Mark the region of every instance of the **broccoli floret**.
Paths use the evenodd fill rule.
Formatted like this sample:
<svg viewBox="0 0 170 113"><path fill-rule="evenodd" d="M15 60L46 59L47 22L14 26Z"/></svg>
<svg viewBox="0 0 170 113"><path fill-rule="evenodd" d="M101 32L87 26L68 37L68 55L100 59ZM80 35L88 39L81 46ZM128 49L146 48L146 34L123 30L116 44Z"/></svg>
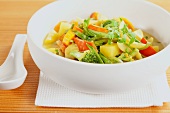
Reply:
<svg viewBox="0 0 170 113"><path fill-rule="evenodd" d="M93 52L90 51L88 52L87 53L81 60L82 62L95 63L100 63L97 57Z"/></svg>
<svg viewBox="0 0 170 113"><path fill-rule="evenodd" d="M90 50L87 50L83 52L76 51L72 51L70 54L80 61L84 62L93 63L99 63L98 60L98 59L94 53L90 52Z"/></svg>
<svg viewBox="0 0 170 113"><path fill-rule="evenodd" d="M102 63L103 65L103 61L97 52L92 46L88 45L87 45L90 50L87 50L83 52L75 51L70 52L70 54L79 60L79 61L91 63Z"/></svg>

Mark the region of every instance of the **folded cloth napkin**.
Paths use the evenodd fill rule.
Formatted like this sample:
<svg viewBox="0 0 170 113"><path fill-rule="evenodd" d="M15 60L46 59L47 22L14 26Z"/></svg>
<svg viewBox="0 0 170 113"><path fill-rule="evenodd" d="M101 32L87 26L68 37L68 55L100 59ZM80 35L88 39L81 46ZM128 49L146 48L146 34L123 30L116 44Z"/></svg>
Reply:
<svg viewBox="0 0 170 113"><path fill-rule="evenodd" d="M118 93L110 94L89 94L76 91L66 88L60 85L49 79L41 72L40 71L40 76L38 89L36 97L35 104L36 106L57 107L66 107L87 108L91 108L112 107L139 107L158 106L162 106L164 101L165 102L170 102L170 90L167 81L166 75L161 76L145 86L141 88L132 90L127 92Z"/></svg>

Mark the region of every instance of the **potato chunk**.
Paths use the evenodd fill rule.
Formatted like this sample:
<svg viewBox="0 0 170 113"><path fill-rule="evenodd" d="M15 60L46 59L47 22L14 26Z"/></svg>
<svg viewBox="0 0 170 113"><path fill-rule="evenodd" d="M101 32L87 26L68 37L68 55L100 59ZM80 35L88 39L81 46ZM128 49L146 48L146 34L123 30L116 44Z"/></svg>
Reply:
<svg viewBox="0 0 170 113"><path fill-rule="evenodd" d="M112 58L120 54L121 52L119 48L116 43L111 43L113 44L108 44L101 46L100 47L100 51L104 56L108 58Z"/></svg>

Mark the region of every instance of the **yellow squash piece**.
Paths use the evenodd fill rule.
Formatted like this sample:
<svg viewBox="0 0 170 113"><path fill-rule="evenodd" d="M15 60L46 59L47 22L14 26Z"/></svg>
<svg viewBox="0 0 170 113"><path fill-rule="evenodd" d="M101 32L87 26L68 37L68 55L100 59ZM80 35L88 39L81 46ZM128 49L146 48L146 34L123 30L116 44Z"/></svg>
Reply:
<svg viewBox="0 0 170 113"><path fill-rule="evenodd" d="M75 33L70 30L66 33L66 34L63 39L63 43L66 45L69 45L70 41L71 40L75 37Z"/></svg>
<svg viewBox="0 0 170 113"><path fill-rule="evenodd" d="M112 43L114 44L108 44L101 46L100 47L100 51L104 56L108 58L112 58L115 57L115 56L120 54L121 52L119 48L116 43Z"/></svg>
<svg viewBox="0 0 170 113"><path fill-rule="evenodd" d="M154 40L153 37L151 37L146 40L152 44Z"/></svg>
<svg viewBox="0 0 170 113"><path fill-rule="evenodd" d="M46 45L54 43L59 37L57 32L53 30L49 32L46 37L44 41L44 44L48 44Z"/></svg>
<svg viewBox="0 0 170 113"><path fill-rule="evenodd" d="M160 51L159 46L152 46L156 52L159 52Z"/></svg>
<svg viewBox="0 0 170 113"><path fill-rule="evenodd" d="M55 54L56 54L56 48L48 48L47 50Z"/></svg>

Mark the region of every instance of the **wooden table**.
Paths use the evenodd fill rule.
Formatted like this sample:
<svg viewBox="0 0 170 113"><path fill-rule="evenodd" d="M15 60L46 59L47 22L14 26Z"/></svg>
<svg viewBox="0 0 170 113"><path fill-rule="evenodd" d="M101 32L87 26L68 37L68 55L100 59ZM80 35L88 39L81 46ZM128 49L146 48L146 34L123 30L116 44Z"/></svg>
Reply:
<svg viewBox="0 0 170 113"><path fill-rule="evenodd" d="M86 109L66 108L54 108L38 107L34 105L38 83L39 77L39 70L33 61L28 50L27 43L24 49L24 60L25 66L28 72L28 75L24 84L20 87L16 89L7 91L0 90L0 112L52 112L56 111L61 112L69 112L67 113L74 112L106 112L144 112L165 113L170 113L170 103L164 103L164 106L160 107L149 107L141 109L136 109L132 108L128 109L114 108L90 109ZM0 0L0 65L3 63L6 58L11 47L13 41L16 34L21 33L26 33L26 28L28 21L33 13L41 7L49 3L55 1L53 0ZM170 11L170 0L149 0L152 2L161 6L167 10ZM167 73L168 81L170 85L170 70L168 70Z"/></svg>

